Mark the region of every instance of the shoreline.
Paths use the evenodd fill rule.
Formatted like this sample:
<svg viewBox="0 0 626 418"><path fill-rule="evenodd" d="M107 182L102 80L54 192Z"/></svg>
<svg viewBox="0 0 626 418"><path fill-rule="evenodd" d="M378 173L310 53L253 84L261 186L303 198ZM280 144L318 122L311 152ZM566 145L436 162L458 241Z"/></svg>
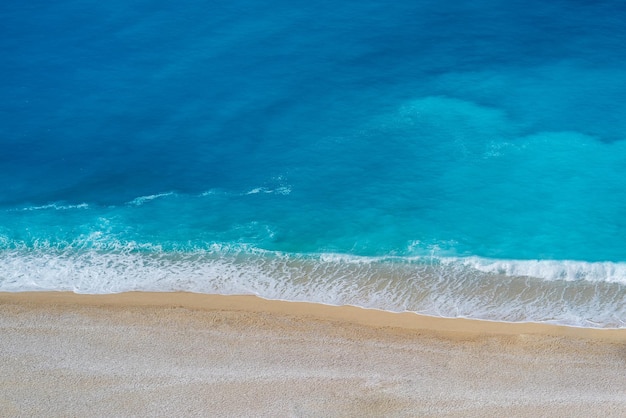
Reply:
<svg viewBox="0 0 626 418"><path fill-rule="evenodd" d="M523 334L592 339L603 341L626 342L626 328L587 328L553 324L529 322L509 322L462 318L446 318L407 312L391 312L348 305L338 306L318 303L267 299L253 295L227 295L180 292L127 292L111 294L81 294L64 291L37 291L33 292L0 292L0 304L11 303L45 306L56 306L139 307L183 308L206 311L236 311L290 315L362 325L375 328L387 327L418 331L432 332L449 336L464 334L485 335L519 335Z"/></svg>

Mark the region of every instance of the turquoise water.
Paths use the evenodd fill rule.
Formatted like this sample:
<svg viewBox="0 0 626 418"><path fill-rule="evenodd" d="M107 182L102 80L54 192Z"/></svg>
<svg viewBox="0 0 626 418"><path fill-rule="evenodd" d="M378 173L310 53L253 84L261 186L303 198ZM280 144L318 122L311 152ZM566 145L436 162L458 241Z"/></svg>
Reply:
<svg viewBox="0 0 626 418"><path fill-rule="evenodd" d="M594 327L626 326L626 105L626 8L619 2L553 1L466 1L335 2L180 2L10 2L0 5L0 90L0 290L71 290L87 294L136 290L250 293L270 298L354 305L443 316L512 321L535 321Z"/></svg>

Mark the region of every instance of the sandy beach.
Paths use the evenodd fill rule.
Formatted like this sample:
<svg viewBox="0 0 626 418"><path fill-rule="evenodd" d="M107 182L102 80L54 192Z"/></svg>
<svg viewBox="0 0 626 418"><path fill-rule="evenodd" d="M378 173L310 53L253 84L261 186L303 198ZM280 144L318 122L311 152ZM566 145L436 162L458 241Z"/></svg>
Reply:
<svg viewBox="0 0 626 418"><path fill-rule="evenodd" d="M39 416L236 416L309 417L414 416L487 417L491 416L626 417L626 330L598 330L534 324L511 324L388 313L357 308L262 300L253 296L220 296L179 293L130 293L94 296L57 292L36 293L0 293L0 413L2 417Z"/></svg>

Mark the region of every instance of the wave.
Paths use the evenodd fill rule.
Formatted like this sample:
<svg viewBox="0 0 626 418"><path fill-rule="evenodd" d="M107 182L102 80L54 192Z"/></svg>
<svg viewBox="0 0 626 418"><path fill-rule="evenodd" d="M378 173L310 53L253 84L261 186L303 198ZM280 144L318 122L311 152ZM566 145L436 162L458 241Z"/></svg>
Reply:
<svg viewBox="0 0 626 418"><path fill-rule="evenodd" d="M53 210L61 210L84 209L88 209L89 207L88 203L72 204L65 204L57 202L58 203L52 203L43 205L31 206L19 208L9 209L9 211L16 211L21 212L28 211Z"/></svg>
<svg viewBox="0 0 626 418"><path fill-rule="evenodd" d="M517 277L534 277L552 281L556 280L575 281L583 280L594 282L610 282L626 284L626 263L606 262L589 262L569 260L502 260L474 257L452 258L450 262L457 262L481 272Z"/></svg>
<svg viewBox="0 0 626 418"><path fill-rule="evenodd" d="M157 199L174 195L176 194L173 192L167 192L165 193L154 194L152 195L140 196L128 202L126 203L130 205L140 206L146 203L147 202Z"/></svg>
<svg viewBox="0 0 626 418"><path fill-rule="evenodd" d="M60 290L97 294L130 291L181 291L222 294L252 294L271 299L314 302L335 305L351 305L397 312L407 311L443 317L456 317L517 322L544 322L583 327L618 328L626 327L626 265L619 263L593 263L562 261L491 260L475 257L461 258L439 257L361 257L339 254L301 254L274 252L243 245L215 244L193 250L165 251L157 246L131 242L99 242L86 245L80 242L54 245L44 242L29 247L3 244L4 249L0 250L0 291ZM537 277L536 272L547 277Z"/></svg>
<svg viewBox="0 0 626 418"><path fill-rule="evenodd" d="M266 194L274 194L272 193L283 195L289 195L291 192L291 188L287 186L282 186L275 189L272 189L264 187L256 187L245 193L246 195L259 194L259 193Z"/></svg>

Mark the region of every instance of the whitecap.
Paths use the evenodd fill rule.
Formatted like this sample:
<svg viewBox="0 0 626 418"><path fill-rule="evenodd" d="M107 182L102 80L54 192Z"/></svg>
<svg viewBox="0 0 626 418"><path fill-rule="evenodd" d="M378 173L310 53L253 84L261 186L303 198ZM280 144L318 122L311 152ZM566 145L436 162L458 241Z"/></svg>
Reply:
<svg viewBox="0 0 626 418"><path fill-rule="evenodd" d="M24 207L22 208L12 209L9 211L31 211L50 210L48 209L57 210L63 210L84 209L88 209L89 207L88 203L73 204L51 203L50 204L34 206Z"/></svg>
<svg viewBox="0 0 626 418"><path fill-rule="evenodd" d="M126 204L140 206L147 202L157 199L174 195L176 193L172 192L165 192L167 193L162 193L151 195L141 196L134 199L128 202Z"/></svg>

